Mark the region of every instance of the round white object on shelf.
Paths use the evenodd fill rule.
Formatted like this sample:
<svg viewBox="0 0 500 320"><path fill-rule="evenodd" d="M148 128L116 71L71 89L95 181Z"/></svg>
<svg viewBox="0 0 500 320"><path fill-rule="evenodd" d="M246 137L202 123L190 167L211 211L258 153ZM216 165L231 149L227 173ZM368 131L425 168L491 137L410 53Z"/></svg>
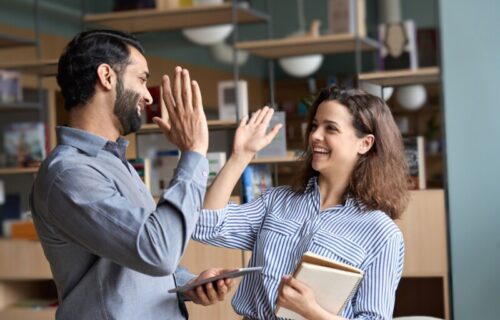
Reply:
<svg viewBox="0 0 500 320"><path fill-rule="evenodd" d="M195 43L201 45L211 45L222 42L226 39L233 30L233 26L230 24L225 24L223 25L218 25L206 27L193 28L183 29L182 32L186 38Z"/></svg>
<svg viewBox="0 0 500 320"><path fill-rule="evenodd" d="M389 100L391 97L394 91L394 87L385 87L382 89L380 85L374 84L370 82L366 81L361 81L359 85L360 89L361 89L371 94L380 97L382 93L385 101Z"/></svg>
<svg viewBox="0 0 500 320"><path fill-rule="evenodd" d="M211 51L214 57L220 62L232 65L233 63L233 48L229 45L223 42L221 42L211 46ZM239 66L245 64L248 59L249 55L248 51L237 50L236 55L236 64Z"/></svg>
<svg viewBox="0 0 500 320"><path fill-rule="evenodd" d="M292 76L297 77L305 77L313 73L318 70L321 65L323 61L323 55L319 54L315 54L311 55L298 56L283 58L279 59L279 63L282 69L287 73Z"/></svg>
<svg viewBox="0 0 500 320"><path fill-rule="evenodd" d="M392 96L394 92L394 87L384 87L383 90L383 99L386 101L388 101Z"/></svg>
<svg viewBox="0 0 500 320"><path fill-rule="evenodd" d="M417 110L425 104L427 99L427 93L425 87L422 85L411 85L407 86L402 86L398 88L396 94L396 98L399 104L404 108L408 110Z"/></svg>

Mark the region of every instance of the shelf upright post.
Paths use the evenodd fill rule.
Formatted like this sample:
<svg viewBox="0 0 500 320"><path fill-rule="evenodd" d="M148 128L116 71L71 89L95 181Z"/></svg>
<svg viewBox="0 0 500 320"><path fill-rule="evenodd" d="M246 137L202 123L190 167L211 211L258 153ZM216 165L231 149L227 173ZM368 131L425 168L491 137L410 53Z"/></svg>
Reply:
<svg viewBox="0 0 500 320"><path fill-rule="evenodd" d="M361 41L359 31L360 33L359 27L359 23L358 18L359 20L358 10L360 9L358 5L358 1L356 0L349 0L353 2L354 14L352 15L354 20L354 24L355 46L355 67L356 77L358 77L362 70L362 66L361 45ZM359 77L356 85L359 89ZM360 8L363 9L365 8Z"/></svg>
<svg viewBox="0 0 500 320"><path fill-rule="evenodd" d="M274 59L268 59L267 63L268 67L269 86L270 94L270 100L271 108L275 109L277 106L275 99L275 74L274 65L275 67ZM272 14L271 1L267 0L266 1L267 12L269 17L267 21L267 25L266 26L268 39L272 39L273 37Z"/></svg>
<svg viewBox="0 0 500 320"><path fill-rule="evenodd" d="M237 58L238 50L236 47L236 43L238 42L238 35L239 37L238 30L238 0L232 0L232 6L231 10L233 30L232 38L233 46L232 44L233 64L233 74L235 93L236 119L237 123L239 119L244 116L239 114L240 107L240 103L238 98L240 93L238 83L240 74L239 76L238 56Z"/></svg>
<svg viewBox="0 0 500 320"><path fill-rule="evenodd" d="M34 28L35 40L36 58L40 61L42 58L41 38L41 34L40 27L41 29L40 13L40 5L38 0L34 0L34 6L33 10L34 18ZM39 73L37 76L37 93L38 107L37 109L39 113L39 119L46 123L47 114L42 111L46 109L46 106L43 95L42 84L42 77Z"/></svg>

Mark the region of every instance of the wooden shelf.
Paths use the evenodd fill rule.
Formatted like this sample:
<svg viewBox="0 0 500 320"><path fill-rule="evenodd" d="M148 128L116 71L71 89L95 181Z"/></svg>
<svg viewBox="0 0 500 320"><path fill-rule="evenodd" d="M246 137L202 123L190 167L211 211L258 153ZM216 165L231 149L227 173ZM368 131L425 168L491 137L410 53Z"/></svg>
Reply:
<svg viewBox="0 0 500 320"><path fill-rule="evenodd" d="M36 45L36 41L32 39L24 37L18 36L13 36L8 34L0 33L0 49L12 48L26 46L32 46Z"/></svg>
<svg viewBox="0 0 500 320"><path fill-rule="evenodd" d="M44 255L41 245L38 241L5 239L0 239L0 280L47 280L52 279L52 276L49 264Z"/></svg>
<svg viewBox="0 0 500 320"><path fill-rule="evenodd" d="M246 50L255 55L266 58L277 58L291 56L298 56L302 55L324 53L324 54L339 53L355 52L357 39L360 41L361 50L376 50L379 44L374 40L367 38L357 38L351 34L331 34L317 37L308 37L286 38L265 40L242 42L237 43L235 47L241 50Z"/></svg>
<svg viewBox="0 0 500 320"><path fill-rule="evenodd" d="M11 112L28 111L39 110L41 109L41 105L40 103L32 102L15 102L9 103L4 102L0 103L0 112Z"/></svg>
<svg viewBox="0 0 500 320"><path fill-rule="evenodd" d="M267 163L296 163L300 161L295 155L293 151L288 151L286 156L284 157L270 157L254 158L251 162L252 164Z"/></svg>
<svg viewBox="0 0 500 320"><path fill-rule="evenodd" d="M440 69L437 67L429 67L413 70L402 70L384 71L369 73L364 73L359 75L359 81L366 81L375 84L384 86L388 86L407 85L414 84L435 83L440 81Z"/></svg>
<svg viewBox="0 0 500 320"><path fill-rule="evenodd" d="M0 63L0 69L15 70L24 73L34 74L44 76L54 76L57 74L58 60L56 59L47 59L43 60L35 60L22 62L8 63Z"/></svg>
<svg viewBox="0 0 500 320"><path fill-rule="evenodd" d="M209 120L207 121L209 129L210 130L222 130L233 129L237 128L237 124L235 121L229 120ZM161 133L161 131L156 124L143 124L140 129L138 133L140 134L151 133Z"/></svg>
<svg viewBox="0 0 500 320"><path fill-rule="evenodd" d="M232 23L232 5L229 3L226 4L194 6L190 7L177 8L166 10L150 9L136 10L99 14L85 15L84 22L95 24L109 28L133 33L144 32L159 31L176 30L180 29ZM262 22L268 19L267 15L248 8L237 7L237 15L238 23L251 23Z"/></svg>
<svg viewBox="0 0 500 320"><path fill-rule="evenodd" d="M15 307L12 307L0 310L0 319L19 320L25 319L36 320L51 320L55 319L55 316L57 308L56 307L52 307L40 309Z"/></svg>
<svg viewBox="0 0 500 320"><path fill-rule="evenodd" d="M0 169L0 175L4 175L23 174L34 174L38 172L39 168L40 167L3 167L1 168Z"/></svg>

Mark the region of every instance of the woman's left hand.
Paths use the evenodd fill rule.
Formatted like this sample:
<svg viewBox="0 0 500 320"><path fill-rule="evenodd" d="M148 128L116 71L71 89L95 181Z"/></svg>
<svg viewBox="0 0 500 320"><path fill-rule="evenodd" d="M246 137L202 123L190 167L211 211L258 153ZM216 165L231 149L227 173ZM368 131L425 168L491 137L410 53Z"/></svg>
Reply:
<svg viewBox="0 0 500 320"><path fill-rule="evenodd" d="M269 144L277 134L282 124L277 124L268 132L266 132L273 114L275 111L267 106L258 110L250 116L250 120L247 115L241 120L235 134L233 148L233 154L237 156L247 156L252 157L259 151Z"/></svg>
<svg viewBox="0 0 500 320"><path fill-rule="evenodd" d="M317 303L314 292L304 283L288 275L283 277L279 292L278 300L277 301L279 306L286 308L299 314L307 319L343 319L326 311Z"/></svg>

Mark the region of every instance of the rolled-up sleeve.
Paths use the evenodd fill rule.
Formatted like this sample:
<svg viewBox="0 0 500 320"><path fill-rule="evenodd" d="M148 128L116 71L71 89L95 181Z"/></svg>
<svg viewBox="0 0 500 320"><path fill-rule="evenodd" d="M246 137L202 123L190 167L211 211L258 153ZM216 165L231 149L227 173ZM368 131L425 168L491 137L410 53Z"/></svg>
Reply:
<svg viewBox="0 0 500 320"><path fill-rule="evenodd" d="M239 205L230 202L224 209L209 210L203 209L192 237L195 240L208 244L221 247L246 250L252 250L259 229L267 210L266 201L267 195L265 194L250 203Z"/></svg>
<svg viewBox="0 0 500 320"><path fill-rule="evenodd" d="M183 153L170 185L164 192L155 210L151 211L133 204L119 192L117 186L97 169L89 165L77 165L61 171L49 187L47 203L49 216L47 218L69 239L82 246L92 253L109 259L119 264L143 273L160 276L174 273L196 223L204 196L208 166L206 158L194 152Z"/></svg>

